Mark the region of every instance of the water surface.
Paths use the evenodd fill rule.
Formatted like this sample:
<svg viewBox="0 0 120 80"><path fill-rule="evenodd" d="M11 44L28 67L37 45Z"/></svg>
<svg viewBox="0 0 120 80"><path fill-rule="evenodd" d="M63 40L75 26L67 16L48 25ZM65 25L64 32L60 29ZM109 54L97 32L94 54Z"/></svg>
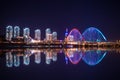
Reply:
<svg viewBox="0 0 120 80"><path fill-rule="evenodd" d="M91 80L110 79L120 79L119 77L120 69L120 54L118 51L112 50L114 51L106 50L100 50L92 49L94 50L76 49L78 48L72 49L72 48L70 49L16 49L0 50L0 75L1 75L0 79L5 80L11 79L16 80L22 80L26 79L30 80L37 79L52 79L54 80L59 79L66 80L64 79L82 80L86 80L90 79Z"/></svg>

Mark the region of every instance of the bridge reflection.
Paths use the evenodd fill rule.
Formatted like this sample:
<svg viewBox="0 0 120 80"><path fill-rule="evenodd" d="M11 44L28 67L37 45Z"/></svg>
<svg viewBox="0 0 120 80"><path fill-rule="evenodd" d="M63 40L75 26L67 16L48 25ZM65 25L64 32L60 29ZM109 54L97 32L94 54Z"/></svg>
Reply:
<svg viewBox="0 0 120 80"><path fill-rule="evenodd" d="M36 48L32 49L26 48L28 49L10 49L0 50L0 53L5 53L6 59L6 66L9 67L18 67L22 64L21 63L25 65L29 65L31 60L31 57L34 56L34 61L36 64L40 64L42 60L43 62L44 61L45 64L49 64L54 63L58 60L59 56L58 58L58 54L64 54L65 56L64 60L66 63L66 64L70 63L68 64L77 64L82 60L89 65L92 65L93 66L101 62L103 58L104 58L108 51L115 51L111 49L94 48L90 49L92 48L71 48L63 49L65 48L61 49L42 49ZM41 59L43 59L44 56L44 60Z"/></svg>

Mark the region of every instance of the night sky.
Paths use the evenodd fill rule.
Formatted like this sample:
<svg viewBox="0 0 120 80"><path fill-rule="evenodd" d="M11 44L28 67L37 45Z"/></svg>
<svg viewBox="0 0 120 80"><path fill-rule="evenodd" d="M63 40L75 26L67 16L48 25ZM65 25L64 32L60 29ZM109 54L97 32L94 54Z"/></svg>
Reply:
<svg viewBox="0 0 120 80"><path fill-rule="evenodd" d="M31 31L31 36L33 36L33 30L39 28L42 30L42 35L44 35L44 32L47 27L50 27L52 31L57 31L58 33L58 38L60 39L64 39L64 33L66 28L68 28L70 32L70 30L75 27L79 29L81 33L83 33L85 29L86 29L91 26L97 27L97 28L101 30L108 40L113 40L120 39L119 31L120 21L120 7L119 2L115 2L115 0L111 1L105 1L97 0L95 1L91 0L85 1L87 0L81 1L77 0L79 1L74 0L72 1L68 0L64 1L56 1L48 0L50 1L44 0L37 0L29 1L31 0L25 1L16 1L10 0L6 1L4 0L4 3L2 0L0 3L0 35L3 35L5 31L5 27L9 25L15 26L16 25L20 26L21 28L21 29L25 27L30 27Z"/></svg>

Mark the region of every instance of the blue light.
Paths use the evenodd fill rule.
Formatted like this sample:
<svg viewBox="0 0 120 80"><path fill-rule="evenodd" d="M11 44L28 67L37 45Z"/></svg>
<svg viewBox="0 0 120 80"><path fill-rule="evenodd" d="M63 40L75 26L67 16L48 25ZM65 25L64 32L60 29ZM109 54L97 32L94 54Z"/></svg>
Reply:
<svg viewBox="0 0 120 80"><path fill-rule="evenodd" d="M98 42L107 41L107 39L106 38L100 30L94 27L89 27L91 28L88 28L84 31L82 35L85 40L85 41Z"/></svg>
<svg viewBox="0 0 120 80"><path fill-rule="evenodd" d="M93 66L101 62L102 60L105 56L107 52L105 51L95 50L91 50L93 51L89 51L85 52L85 54L82 58L83 61L87 64L91 66Z"/></svg>

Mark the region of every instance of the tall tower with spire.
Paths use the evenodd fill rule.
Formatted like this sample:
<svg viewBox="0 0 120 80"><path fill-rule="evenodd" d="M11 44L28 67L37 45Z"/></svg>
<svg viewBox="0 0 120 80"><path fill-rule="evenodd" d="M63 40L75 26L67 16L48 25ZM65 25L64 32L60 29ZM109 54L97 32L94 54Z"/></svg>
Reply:
<svg viewBox="0 0 120 80"><path fill-rule="evenodd" d="M65 35L65 42L67 40L68 32L68 28L66 28Z"/></svg>

